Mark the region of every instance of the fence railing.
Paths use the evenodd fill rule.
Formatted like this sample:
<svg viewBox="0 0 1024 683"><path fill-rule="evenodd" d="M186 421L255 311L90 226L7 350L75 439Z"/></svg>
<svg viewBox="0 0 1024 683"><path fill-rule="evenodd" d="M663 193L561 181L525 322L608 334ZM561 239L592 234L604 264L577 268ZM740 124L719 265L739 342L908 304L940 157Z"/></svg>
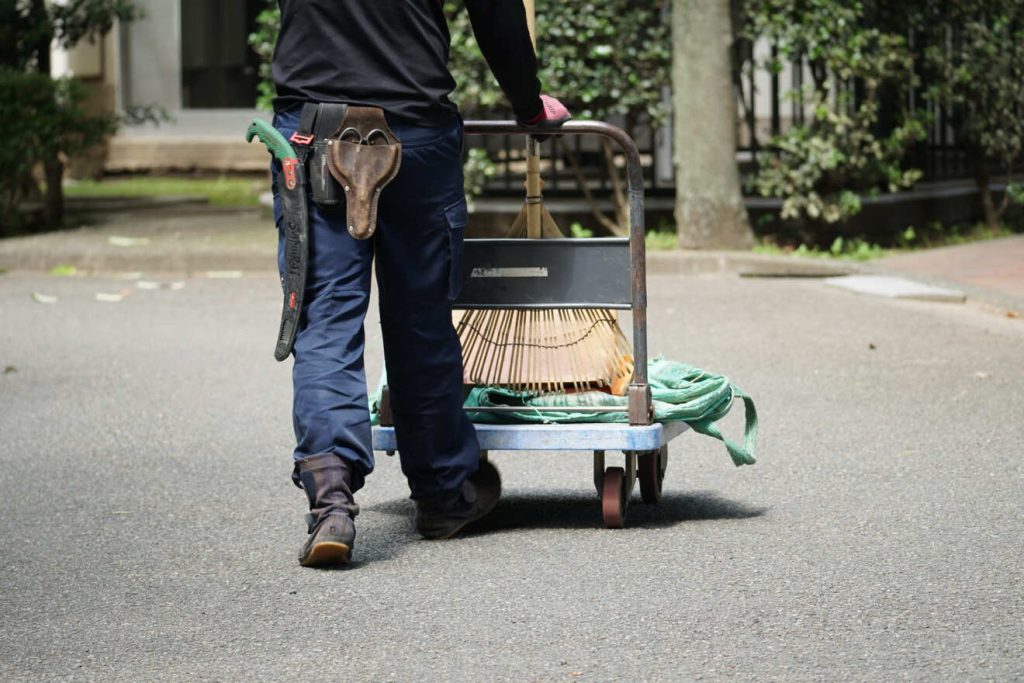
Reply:
<svg viewBox="0 0 1024 683"><path fill-rule="evenodd" d="M811 79L806 61L800 58L784 63L782 71L771 71L760 66L766 57L778 57L777 49L765 41L746 44L747 53L742 55L743 68L735 71L734 82L738 106L737 133L737 159L745 176L754 173L771 139L807 122L810 112L805 102L788 94L803 87ZM959 143L947 109L921 96L928 86L926 82L903 92L899 106L913 113L923 109L928 115L927 138L908 151L906 165L923 171L922 180L946 180L970 177L971 171L964 146ZM582 183L595 192L607 192L610 186L606 157L598 141L574 137L570 140L547 141L542 146L545 192L554 196L578 196ZM633 132L643 161L645 189L648 193L665 195L674 193L671 123L653 130L647 126ZM520 139L479 138L468 143L486 149L499 170L486 184L490 192L510 195L521 194L526 149ZM876 132L882 137L892 129L881 122ZM1017 171L1024 171L1023 158L1018 161ZM509 118L498 114L488 118Z"/></svg>
<svg viewBox="0 0 1024 683"><path fill-rule="evenodd" d="M741 45L743 68L734 74L738 106L738 152L741 159L749 160L751 171L756 169L761 152L774 136L782 135L795 126L805 125L811 110L800 98L789 96L792 92L801 90L811 80L807 61L801 57L784 62L781 72L758 67L766 57L778 59L778 49L764 41ZM968 177L971 173L964 146L959 143L947 109L921 96L930 84L923 82L915 88L906 88L901 94L903 101L896 104L912 115L923 111L928 115L927 138L909 150L905 160L907 166L921 170L923 180L944 180ZM875 131L881 137L888 136L893 127L882 122ZM851 84L852 91L856 93L856 86Z"/></svg>
<svg viewBox="0 0 1024 683"><path fill-rule="evenodd" d="M546 140L540 146L545 195L554 196L579 196L583 182L595 194L605 194L611 190L611 180L607 171L608 163L605 149L599 139L580 136L563 136ZM486 182L487 191L501 195L517 195L522 193L526 161L525 146L522 136L492 136L467 139L467 146L485 149L498 171ZM675 189L671 171L671 141L669 136L668 144L656 144L656 136L666 134L664 128L653 131L647 128L632 132L640 150L646 192L658 194L670 193ZM621 170L625 163L618 150L610 150L612 161ZM473 118L498 119L511 119L511 114L493 114L489 116ZM609 123L622 124L613 118Z"/></svg>

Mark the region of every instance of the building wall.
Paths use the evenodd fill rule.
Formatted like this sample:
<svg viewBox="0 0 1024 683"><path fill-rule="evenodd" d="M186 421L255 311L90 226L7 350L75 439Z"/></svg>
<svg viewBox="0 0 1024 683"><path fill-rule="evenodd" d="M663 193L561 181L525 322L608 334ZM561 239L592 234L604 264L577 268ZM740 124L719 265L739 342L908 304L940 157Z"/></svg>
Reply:
<svg viewBox="0 0 1024 683"><path fill-rule="evenodd" d="M136 22L119 25L102 41L94 45L83 44L71 51L54 50L54 75L75 75L87 83L93 91L90 106L106 111L123 112L135 107L153 107L165 113L168 119L157 124L123 126L104 148L72 165L71 174L79 176L95 175L100 172L231 171L264 171L269 165L263 146L245 144L244 131L253 116L268 117L254 108L192 109L183 107L182 0L136 0L144 16ZM199 28L205 31L221 31L225 28L216 16L192 11L203 20ZM247 29L230 3L223 6L232 25L227 28L244 35ZM221 61L239 59L237 44ZM201 63L202 55L193 55L192 64ZM207 35L209 43L216 43L216 36Z"/></svg>
<svg viewBox="0 0 1024 683"><path fill-rule="evenodd" d="M164 108L169 112L177 112L181 109L180 6L179 0L136 0L144 18L119 27L121 57L119 91L120 97L119 105L123 108L146 105L156 105Z"/></svg>

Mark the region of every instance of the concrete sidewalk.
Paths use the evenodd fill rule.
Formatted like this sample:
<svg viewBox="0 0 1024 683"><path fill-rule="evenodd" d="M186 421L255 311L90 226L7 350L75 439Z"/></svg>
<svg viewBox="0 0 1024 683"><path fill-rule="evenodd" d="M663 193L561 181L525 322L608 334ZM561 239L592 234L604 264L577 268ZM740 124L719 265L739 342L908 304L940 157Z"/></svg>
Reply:
<svg viewBox="0 0 1024 683"><path fill-rule="evenodd" d="M977 288L983 288L1024 300L1024 234L1009 237L908 253L880 260L876 263L883 267L922 276L937 278Z"/></svg>
<svg viewBox="0 0 1024 683"><path fill-rule="evenodd" d="M200 274L210 271L273 272L276 268L276 234L271 219L262 210L219 210L208 207L171 207L155 210L112 214L99 224L61 232L0 240L0 270L43 271L68 264L83 273L154 273ZM735 252L660 251L648 253L648 271L652 274L695 275L730 271L752 277L828 277L860 273L896 275L963 291L968 299L1018 313L1024 312L1024 234L1012 237L908 253L867 263Z"/></svg>
<svg viewBox="0 0 1024 683"><path fill-rule="evenodd" d="M0 268L23 271L46 271L57 266L73 265L79 272L100 274L133 272L189 274L214 270L271 271L276 268L276 233L273 222L261 209L217 209L206 206L194 207L178 207L114 213L103 217L97 224L64 231L0 240Z"/></svg>

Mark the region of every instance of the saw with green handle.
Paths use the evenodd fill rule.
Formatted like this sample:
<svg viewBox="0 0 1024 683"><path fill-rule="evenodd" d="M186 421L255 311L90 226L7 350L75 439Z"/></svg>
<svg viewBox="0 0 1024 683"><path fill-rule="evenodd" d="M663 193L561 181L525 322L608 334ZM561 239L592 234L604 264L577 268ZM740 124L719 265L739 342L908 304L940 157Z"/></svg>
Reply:
<svg viewBox="0 0 1024 683"><path fill-rule="evenodd" d="M253 119L246 133L246 141L251 143L254 137L258 137L261 142L265 145L274 157L280 160L288 158L298 158L290 144L279 131L269 123L261 119Z"/></svg>
<svg viewBox="0 0 1024 683"><path fill-rule="evenodd" d="M280 132L264 120L254 119L247 129L246 136L247 143L258 137L276 161L280 162L284 182L278 184L277 191L282 205L282 228L285 238L284 263L281 275L284 294L281 322L274 357L281 362L291 354L301 316L308 261L308 208L306 194L305 168L291 145Z"/></svg>

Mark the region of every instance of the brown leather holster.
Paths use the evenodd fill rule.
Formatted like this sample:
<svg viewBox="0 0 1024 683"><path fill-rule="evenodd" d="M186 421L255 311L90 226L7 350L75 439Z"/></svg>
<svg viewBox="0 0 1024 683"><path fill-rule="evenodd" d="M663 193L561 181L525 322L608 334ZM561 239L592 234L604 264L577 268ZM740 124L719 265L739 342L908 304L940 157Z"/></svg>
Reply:
<svg viewBox="0 0 1024 683"><path fill-rule="evenodd" d="M376 228L377 206L381 191L398 173L401 160L401 143L388 126L382 108L355 106L350 105L337 130L329 139L328 165L331 174L343 188L346 204L348 232L357 239L366 239L372 236Z"/></svg>

